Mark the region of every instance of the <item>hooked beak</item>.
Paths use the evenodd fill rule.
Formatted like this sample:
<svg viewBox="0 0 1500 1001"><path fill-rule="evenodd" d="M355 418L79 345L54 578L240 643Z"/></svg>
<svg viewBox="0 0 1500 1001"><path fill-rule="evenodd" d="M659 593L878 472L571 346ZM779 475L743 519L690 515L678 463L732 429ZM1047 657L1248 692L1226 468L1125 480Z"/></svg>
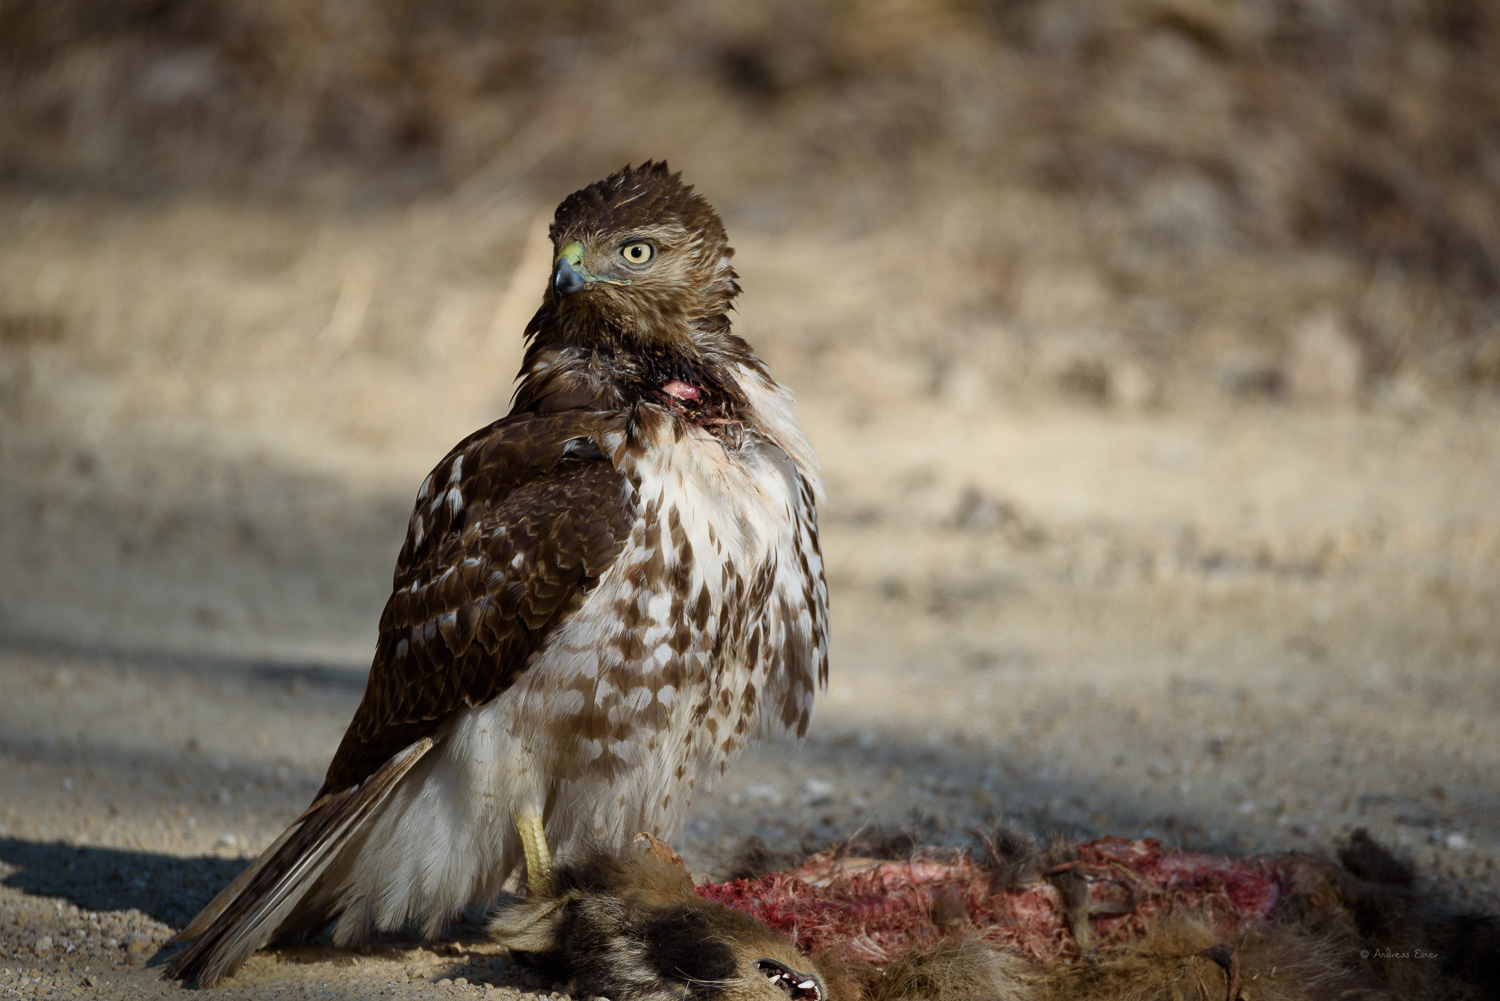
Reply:
<svg viewBox="0 0 1500 1001"><path fill-rule="evenodd" d="M583 248L580 242L574 241L563 248L555 261L552 279L552 286L557 298L588 288L592 277L582 265Z"/></svg>
<svg viewBox="0 0 1500 1001"><path fill-rule="evenodd" d="M554 264L552 284L557 300L576 292L592 289L596 284L629 285L631 281L606 278L592 274L583 264L583 247L580 241L573 241L565 246L559 253Z"/></svg>

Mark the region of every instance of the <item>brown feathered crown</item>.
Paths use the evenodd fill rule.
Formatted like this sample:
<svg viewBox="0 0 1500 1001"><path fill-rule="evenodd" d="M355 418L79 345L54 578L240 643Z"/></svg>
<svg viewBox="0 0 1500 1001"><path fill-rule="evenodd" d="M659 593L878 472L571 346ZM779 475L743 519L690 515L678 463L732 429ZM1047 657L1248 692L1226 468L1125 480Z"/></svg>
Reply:
<svg viewBox="0 0 1500 1001"><path fill-rule="evenodd" d="M620 350L664 350L695 357L729 330L727 313L739 288L723 223L711 206L664 163L649 160L637 167L628 166L570 195L560 204L550 231L555 256L551 289L529 333L544 341L553 338L578 347Z"/></svg>
<svg viewBox="0 0 1500 1001"><path fill-rule="evenodd" d="M710 204L664 162L648 160L636 167L628 166L569 195L558 207L549 234L556 247L561 248L561 240L606 233L623 234L671 224L702 239L705 250L719 249L721 253L732 255L722 221Z"/></svg>
<svg viewBox="0 0 1500 1001"><path fill-rule="evenodd" d="M551 280L545 298L527 328L528 347L516 396L517 409L531 411L580 407L611 408L674 379L696 386L720 403L740 397L726 366L731 360L753 367L760 366L747 345L731 334L728 313L740 288L724 226L714 209L663 162L649 160L637 166L628 166L569 195L558 207L550 231L554 254Z"/></svg>

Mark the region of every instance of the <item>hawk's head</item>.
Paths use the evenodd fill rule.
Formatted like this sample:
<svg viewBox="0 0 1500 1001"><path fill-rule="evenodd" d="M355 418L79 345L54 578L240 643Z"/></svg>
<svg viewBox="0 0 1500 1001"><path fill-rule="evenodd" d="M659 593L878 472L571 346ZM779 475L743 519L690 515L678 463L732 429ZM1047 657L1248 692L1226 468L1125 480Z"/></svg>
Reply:
<svg viewBox="0 0 1500 1001"><path fill-rule="evenodd" d="M664 163L650 162L625 168L568 196L560 205L549 233L555 254L548 304L554 331L579 347L612 341L616 346L664 349L696 354L696 336L728 330L727 312L738 289L724 226L712 207Z"/></svg>

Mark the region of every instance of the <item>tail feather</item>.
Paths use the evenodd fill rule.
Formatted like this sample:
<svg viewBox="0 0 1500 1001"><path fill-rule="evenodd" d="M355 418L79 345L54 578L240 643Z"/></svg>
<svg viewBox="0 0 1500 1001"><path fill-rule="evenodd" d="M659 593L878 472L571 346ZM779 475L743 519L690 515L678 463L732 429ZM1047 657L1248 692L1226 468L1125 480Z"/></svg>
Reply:
<svg viewBox="0 0 1500 1001"><path fill-rule="evenodd" d="M166 975L211 987L240 967L252 953L269 942L303 897L388 796L400 780L433 746L432 738L424 738L393 757L360 785L320 797L269 847L247 869L208 904L172 941L193 940L168 966Z"/></svg>

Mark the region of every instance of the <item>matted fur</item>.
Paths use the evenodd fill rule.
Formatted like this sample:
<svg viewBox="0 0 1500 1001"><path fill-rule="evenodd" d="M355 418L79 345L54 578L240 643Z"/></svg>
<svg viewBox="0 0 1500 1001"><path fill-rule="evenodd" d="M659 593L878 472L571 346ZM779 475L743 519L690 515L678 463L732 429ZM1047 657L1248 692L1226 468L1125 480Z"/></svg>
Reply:
<svg viewBox="0 0 1500 1001"><path fill-rule="evenodd" d="M771 927L720 901L750 902L729 883L692 886L668 852L640 851L623 858L596 852L572 865L554 891L499 915L493 930L499 942L534 955L556 975L573 978L575 993L603 993L614 1001L686 999L721 1001L771 997L754 974L756 957L774 955L779 963L814 974L826 1001L1318 1001L1414 1001L1492 998L1500 986L1500 934L1488 919L1441 914L1410 895L1410 869L1359 831L1340 851L1345 865L1297 853L1239 859L1141 850L1142 842L1101 842L1135 851L1092 852L1082 844L1065 857L1003 832L972 853L920 848L904 860L860 858L832 849L787 872L762 873L760 888L776 894L803 887L775 904ZM988 899L898 890L888 901L893 909L911 908L902 922L880 924L891 915L861 896L873 876L899 878L904 865L917 882L990 888ZM652 954L695 952L712 956L718 974L694 979L657 972ZM1132 908L1094 907L1112 879L1132 882L1137 894ZM1276 895L1231 892L1247 874L1262 873ZM1031 892L1053 898L1061 909L1004 910ZM1058 873L1081 871L1084 892L1070 896L1055 886ZM819 935L831 907L844 909L841 939ZM867 936L878 927L907 929L875 950ZM1051 951L1029 952L1014 943L1057 942ZM998 925L1044 924L1018 935ZM1204 892L1182 894L1173 889L1185 879ZM1404 963L1380 957L1405 951Z"/></svg>
<svg viewBox="0 0 1500 1001"><path fill-rule="evenodd" d="M762 967L793 973L793 984L812 983L799 994L808 1001L826 1001L835 988L848 997L848 985L822 971L819 964L753 918L700 897L680 861L652 838L649 847L620 855L597 847L575 854L560 865L549 890L501 911L490 925L492 938L558 976L570 978L578 995L607 997L614 1001L788 1001L788 994L775 986Z"/></svg>

